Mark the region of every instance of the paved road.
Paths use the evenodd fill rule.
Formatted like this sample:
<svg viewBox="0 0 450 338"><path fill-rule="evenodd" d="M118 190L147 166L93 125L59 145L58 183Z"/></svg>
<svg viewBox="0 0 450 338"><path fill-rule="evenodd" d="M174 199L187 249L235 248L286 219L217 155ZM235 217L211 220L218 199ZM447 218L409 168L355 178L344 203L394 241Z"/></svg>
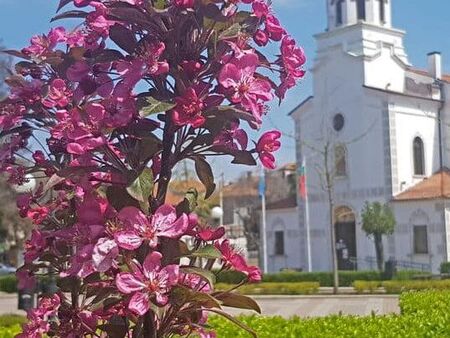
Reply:
<svg viewBox="0 0 450 338"><path fill-rule="evenodd" d="M338 296L325 295L321 296L262 296L254 297L261 306L263 315L272 316L282 316L288 318L296 315L303 317L320 317L334 314L338 314L366 316L373 313L380 315L391 313L399 313L398 297L389 295L340 295ZM25 313L17 309L17 295L0 294L0 314L14 313L23 314ZM232 309L227 309L231 314L252 313L248 312Z"/></svg>
<svg viewBox="0 0 450 338"><path fill-rule="evenodd" d="M321 317L336 314L367 316L372 314L381 315L392 313L400 313L398 296L382 295L341 295L337 296L325 295L323 296L264 296L255 297L261 308L263 315L272 316L280 316L288 318L293 316L308 317ZM234 314L245 313L251 313L230 308L229 312Z"/></svg>

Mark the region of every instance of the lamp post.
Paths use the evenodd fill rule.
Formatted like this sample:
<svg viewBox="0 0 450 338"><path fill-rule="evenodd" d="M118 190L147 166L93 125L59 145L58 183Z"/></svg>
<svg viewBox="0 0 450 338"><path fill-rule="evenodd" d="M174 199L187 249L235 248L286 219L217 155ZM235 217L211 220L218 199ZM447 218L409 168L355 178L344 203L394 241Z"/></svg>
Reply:
<svg viewBox="0 0 450 338"><path fill-rule="evenodd" d="M220 224L220 223L223 218L224 213L222 208L220 206L216 206L211 209L211 217L214 223L213 225L217 227L224 224Z"/></svg>

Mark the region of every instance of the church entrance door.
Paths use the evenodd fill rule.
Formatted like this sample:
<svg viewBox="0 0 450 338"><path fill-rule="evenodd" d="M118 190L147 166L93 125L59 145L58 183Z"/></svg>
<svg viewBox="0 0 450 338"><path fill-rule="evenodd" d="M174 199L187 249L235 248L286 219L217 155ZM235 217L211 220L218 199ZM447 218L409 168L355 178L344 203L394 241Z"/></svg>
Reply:
<svg viewBox="0 0 450 338"><path fill-rule="evenodd" d="M357 270L356 261L357 256L356 233L356 220L353 211L347 207L341 207L336 209L336 221L335 225L336 241L337 241L336 246L338 261L338 266L339 270Z"/></svg>

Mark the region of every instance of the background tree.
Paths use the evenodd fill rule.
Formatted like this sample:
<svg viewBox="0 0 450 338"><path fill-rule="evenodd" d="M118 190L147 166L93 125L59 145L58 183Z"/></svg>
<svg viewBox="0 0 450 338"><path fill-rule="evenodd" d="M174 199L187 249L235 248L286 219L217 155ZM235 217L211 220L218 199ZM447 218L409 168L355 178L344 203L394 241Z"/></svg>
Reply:
<svg viewBox="0 0 450 338"><path fill-rule="evenodd" d="M384 271L384 260L383 239L383 235L391 235L394 231L396 221L392 211L388 205L377 202L369 203L367 201L362 213L362 229L364 230L368 237L372 237L374 241L376 251L377 265L380 271Z"/></svg>

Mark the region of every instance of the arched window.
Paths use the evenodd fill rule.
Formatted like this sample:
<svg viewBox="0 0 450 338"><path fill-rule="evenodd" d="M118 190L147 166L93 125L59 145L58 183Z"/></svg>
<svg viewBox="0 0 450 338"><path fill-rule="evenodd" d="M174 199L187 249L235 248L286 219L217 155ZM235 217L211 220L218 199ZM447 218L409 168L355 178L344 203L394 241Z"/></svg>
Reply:
<svg viewBox="0 0 450 338"><path fill-rule="evenodd" d="M386 9L385 5L387 2L387 0L379 0L380 8L380 21L382 24L386 23Z"/></svg>
<svg viewBox="0 0 450 338"><path fill-rule="evenodd" d="M347 151L344 145L337 145L335 148L335 172L337 177L343 177L347 176Z"/></svg>
<svg viewBox="0 0 450 338"><path fill-rule="evenodd" d="M415 137L413 143L413 149L414 171L414 175L420 176L424 176L425 174L425 170L424 145L423 140L419 137Z"/></svg>
<svg viewBox="0 0 450 338"><path fill-rule="evenodd" d="M358 20L366 20L366 8L365 4L366 0L357 0L357 16Z"/></svg>
<svg viewBox="0 0 450 338"><path fill-rule="evenodd" d="M336 3L336 25L339 26L343 24L343 4L344 0L338 0Z"/></svg>

